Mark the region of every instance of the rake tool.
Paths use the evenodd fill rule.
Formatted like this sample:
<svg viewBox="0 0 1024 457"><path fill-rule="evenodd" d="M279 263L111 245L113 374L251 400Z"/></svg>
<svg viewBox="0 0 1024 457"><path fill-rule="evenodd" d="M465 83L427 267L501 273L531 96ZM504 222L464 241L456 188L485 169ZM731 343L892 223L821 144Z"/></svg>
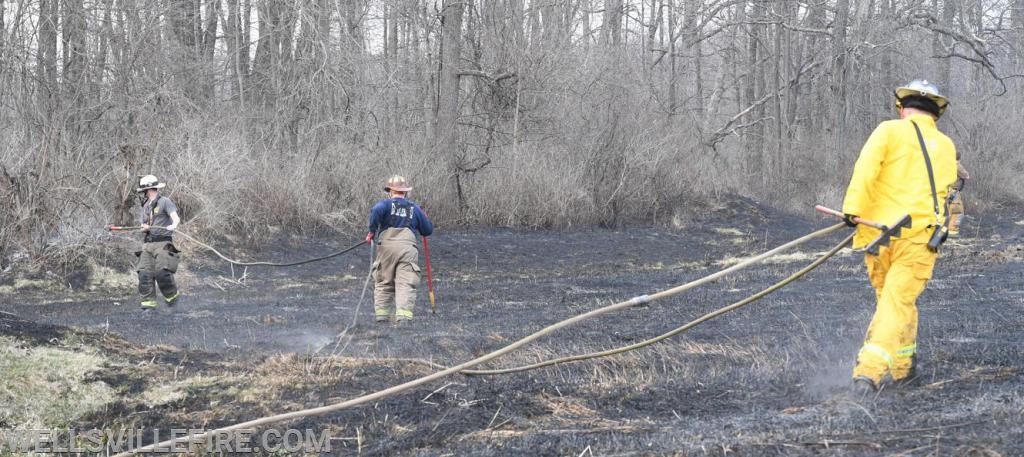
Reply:
<svg viewBox="0 0 1024 457"><path fill-rule="evenodd" d="M904 215L890 227L880 223L854 216L853 221L858 224L868 226L880 230L882 233L874 240L863 248L864 251L872 255L879 255L879 246L889 246L891 237L899 237L903 228L911 228L912 221L910 215ZM844 213L826 207L821 205L815 205L817 211L843 219L845 217Z"/></svg>
<svg viewBox="0 0 1024 457"><path fill-rule="evenodd" d="M423 247L424 249L425 265L427 273L428 292L428 296L431 308L431 314L436 314L436 306L435 295L433 286L432 271L430 259L429 248L427 238L426 236L422 236Z"/></svg>

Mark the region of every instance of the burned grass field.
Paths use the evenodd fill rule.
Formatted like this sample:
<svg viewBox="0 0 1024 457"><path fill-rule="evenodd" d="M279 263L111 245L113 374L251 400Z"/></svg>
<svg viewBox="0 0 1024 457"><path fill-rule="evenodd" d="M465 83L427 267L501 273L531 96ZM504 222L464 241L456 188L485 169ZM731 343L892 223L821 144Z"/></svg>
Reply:
<svg viewBox="0 0 1024 457"><path fill-rule="evenodd" d="M0 365L7 370L0 426L103 428L214 428L273 414L334 403L405 382L486 353L557 321L615 302L688 282L833 222L779 214L745 201L712 209L701 224L621 230L543 231L486 230L439 233L430 240L439 309L431 315L423 292L413 326L374 325L370 296L360 300L369 261L367 252L294 268L233 270L210 255L191 249L183 276L187 299L177 308L146 314L137 311L130 287L113 280L77 293L31 285L10 288L0 298ZM849 372L874 305L860 255L846 251L784 290L655 346L615 356L501 376L455 376L360 407L277 425L330 431L334 455L908 455L1024 455L1024 228L1010 219L977 221L965 230L967 237L950 242L920 300L919 381L863 399L848 393ZM669 331L703 314L757 292L803 266L840 239L837 234L674 298L599 317L565 329L485 366L507 367L626 345ZM246 251L253 258L298 259L324 253L328 249L308 241L294 241L272 251ZM327 248L344 247L346 240L329 240ZM67 365L40 375L43 366Z"/></svg>

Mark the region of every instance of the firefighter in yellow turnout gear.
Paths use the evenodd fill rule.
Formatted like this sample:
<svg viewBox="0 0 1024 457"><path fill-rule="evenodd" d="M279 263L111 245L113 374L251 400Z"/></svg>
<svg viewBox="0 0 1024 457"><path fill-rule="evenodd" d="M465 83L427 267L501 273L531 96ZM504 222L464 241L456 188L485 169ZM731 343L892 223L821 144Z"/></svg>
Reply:
<svg viewBox="0 0 1024 457"><path fill-rule="evenodd" d="M938 253L927 246L936 229L941 230L946 218L944 204L949 188L957 180L957 158L954 142L936 128L936 122L949 103L932 83L916 80L895 91L899 119L882 122L868 138L856 163L843 205L847 223L852 226L856 216L889 225L908 213L912 219L912 227L903 229L900 237L892 239L888 247L883 246L877 256L867 254L865 258L869 279L876 292L877 304L853 373L856 388L863 391L878 390L885 382L906 380L912 377L915 358L918 317L916 302L931 276ZM881 234L879 230L859 224L854 240L854 248L863 247ZM930 160L931 172L926 162L926 153Z"/></svg>

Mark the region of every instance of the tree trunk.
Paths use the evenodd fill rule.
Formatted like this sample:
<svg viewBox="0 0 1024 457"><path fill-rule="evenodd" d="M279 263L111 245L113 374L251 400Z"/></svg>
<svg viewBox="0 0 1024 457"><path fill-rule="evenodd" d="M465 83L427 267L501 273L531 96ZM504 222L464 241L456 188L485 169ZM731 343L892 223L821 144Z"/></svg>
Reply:
<svg viewBox="0 0 1024 457"><path fill-rule="evenodd" d="M385 90L391 94L387 99L385 110L385 129L389 135L397 132L399 107L398 93L399 89L395 80L398 76L398 50L399 38L398 33L400 16L397 4L392 4L387 7L384 31L384 67L386 79L389 83Z"/></svg>
<svg viewBox="0 0 1024 457"><path fill-rule="evenodd" d="M465 199L461 182L459 156L456 131L456 123L459 111L459 99L460 79L459 75L462 43L462 23L465 4L462 0L445 0L443 4L440 46L439 54L440 58L438 97L436 107L436 120L434 128L435 150L445 154L448 172L452 174L450 185L460 209L465 209Z"/></svg>
<svg viewBox="0 0 1024 457"><path fill-rule="evenodd" d="M784 133L783 128L783 92L777 89L786 82L783 76L786 57L783 53L783 39L787 38L785 30L781 25L776 24L772 26L772 55L770 59L770 66L771 76L766 88L774 92L770 105L771 115L773 119L771 133L773 144L766 154L764 180L764 188L768 189L775 184L773 180L779 179L781 158L784 153L783 146ZM786 4L778 2L771 5L772 16L780 18L784 21L788 19L783 9Z"/></svg>
<svg viewBox="0 0 1024 457"><path fill-rule="evenodd" d="M677 27L677 9L671 1L669 5L668 18L669 40L668 46L669 60L668 97L668 115L669 121L676 113L678 108L677 104L678 96L677 92L678 78L678 66L677 45L676 47L677 38L675 31Z"/></svg>
<svg viewBox="0 0 1024 457"><path fill-rule="evenodd" d="M699 12L700 8L703 3L701 0L685 0L684 9L684 25L685 33L683 34L685 46L689 47L693 53L691 60L693 64L693 82L694 92L692 96L693 103L692 106L698 120L703 120L705 113L703 95L703 76L702 78L703 67L701 31L699 27Z"/></svg>
<svg viewBox="0 0 1024 457"><path fill-rule="evenodd" d="M815 111L825 113L828 108L814 105L821 99L831 98L829 87L831 83L826 77L820 82L815 79L810 79L804 92L806 96L797 101L797 111L805 113ZM826 21L824 8L816 3L811 3L804 22L804 26L810 29L824 29ZM820 53L820 49L825 46L824 39L820 35L812 33L807 35L804 44L806 51L806 55L809 59L813 59ZM820 135L826 128L830 115L822 115L818 116L806 116L804 128L815 135ZM831 131L833 126L829 125L827 130Z"/></svg>
<svg viewBox="0 0 1024 457"><path fill-rule="evenodd" d="M763 53L760 43L764 42L765 34L763 30L765 26L758 23L764 20L766 15L761 5L755 2L750 5L750 18L749 33L746 43L746 70L744 104L744 109L757 105L748 115L748 122L758 121L764 117L764 104L756 104L757 100L764 95L764 68L760 63ZM764 132L763 123L758 123L744 130L745 149L748 154L746 172L751 176L757 176L764 171Z"/></svg>
<svg viewBox="0 0 1024 457"><path fill-rule="evenodd" d="M832 74L831 90L833 98L831 102L833 114L832 118L833 126L836 132L836 151L829 155L832 159L826 169L831 170L838 170L841 163L841 158L846 154L847 142L847 74L848 64L846 60L847 34L849 19L849 0L838 0L836 5L832 51L834 62Z"/></svg>
<svg viewBox="0 0 1024 457"><path fill-rule="evenodd" d="M228 72L230 76L231 98L237 99L241 108L245 108L245 80L248 75L248 44L244 41L239 0L227 0L227 17L224 27L227 50L227 58L229 59Z"/></svg>
<svg viewBox="0 0 1024 457"><path fill-rule="evenodd" d="M261 0L258 4L257 10L259 21L259 36L253 68L253 73L260 76L260 82L262 86L260 96L264 98L266 104L275 104L281 102L279 95L289 86L289 80L293 55L292 39L296 16L290 3L283 0Z"/></svg>
<svg viewBox="0 0 1024 457"><path fill-rule="evenodd" d="M942 91L948 91L949 89L951 66L951 57L940 57L935 60L935 73L932 77L934 81ZM933 5L936 9L936 15L942 18L942 26L950 28L955 28L954 24L956 11L954 2L950 0L942 0L941 5L941 13L939 10L938 0L934 0ZM953 46L953 39L945 35L934 33L933 52L935 56L945 56L949 54Z"/></svg>
<svg viewBox="0 0 1024 457"><path fill-rule="evenodd" d="M541 43L541 36L542 28L540 20L539 6L535 3L531 3L530 7L526 10L529 17L529 31L528 35L529 39L529 49L537 49Z"/></svg>
<svg viewBox="0 0 1024 457"><path fill-rule="evenodd" d="M663 20L664 4L659 0L651 0L650 5L650 14L648 18L645 52L645 70L648 72L652 71L654 63L661 57L658 53L660 51L656 46L656 38ZM648 78L651 78L649 73Z"/></svg>
<svg viewBox="0 0 1024 457"><path fill-rule="evenodd" d="M5 16L6 8L6 1L0 1L0 62L6 62L5 55L6 57L6 47L5 42L7 33L6 28ZM0 76L5 72L5 66L0 66ZM1 78L0 82L2 82Z"/></svg>
<svg viewBox="0 0 1024 457"><path fill-rule="evenodd" d="M1016 33L1016 47L1017 51L1013 54L1015 58L1015 66L1018 72L1024 71L1024 57L1021 50L1024 49L1024 0L1013 0L1011 12L1011 27Z"/></svg>
<svg viewBox="0 0 1024 457"><path fill-rule="evenodd" d="M894 73L895 66L893 59L893 50L887 50L882 52L881 63L883 82L884 87L889 87L896 83L896 77ZM894 6L894 0L882 0L880 15L885 24L891 24L895 9Z"/></svg>
<svg viewBox="0 0 1024 457"><path fill-rule="evenodd" d="M603 30L602 37L602 43L607 46L617 46L621 44L622 30L622 18L623 0L605 0L604 20L602 26Z"/></svg>
<svg viewBox="0 0 1024 457"><path fill-rule="evenodd" d="M96 94L102 93L101 88L107 68L107 60L110 49L110 42L113 38L112 16L113 0L103 0L103 16L101 25L99 47L96 58L96 63L93 68L93 73L90 78L92 85L92 92Z"/></svg>
<svg viewBox="0 0 1024 457"><path fill-rule="evenodd" d="M592 0L583 0L586 5L585 10L586 12L583 16L582 23L584 40L582 40L584 48L587 50L594 41L592 24L591 23L590 12L593 9Z"/></svg>
<svg viewBox="0 0 1024 457"><path fill-rule="evenodd" d="M64 61L63 81L64 91L70 103L80 106L85 103L80 98L86 82L87 48L86 43L87 25L82 0L63 0L64 5L62 30L63 38L62 47L64 54Z"/></svg>
<svg viewBox="0 0 1024 457"><path fill-rule="evenodd" d="M58 8L59 0L39 0L40 5L38 37L39 47L37 67L37 79L40 85L39 98L43 112L50 112L57 88L57 36Z"/></svg>
<svg viewBox="0 0 1024 457"><path fill-rule="evenodd" d="M221 4L220 0L207 0L207 7L205 21L205 25L202 31L202 51L201 56L207 60L212 60L216 44L216 36L219 13L221 8Z"/></svg>
<svg viewBox="0 0 1024 457"><path fill-rule="evenodd" d="M555 49L562 45L561 40L563 28L562 20L565 12L556 8L555 2L547 2L540 5L540 10L543 26L543 38L545 49Z"/></svg>

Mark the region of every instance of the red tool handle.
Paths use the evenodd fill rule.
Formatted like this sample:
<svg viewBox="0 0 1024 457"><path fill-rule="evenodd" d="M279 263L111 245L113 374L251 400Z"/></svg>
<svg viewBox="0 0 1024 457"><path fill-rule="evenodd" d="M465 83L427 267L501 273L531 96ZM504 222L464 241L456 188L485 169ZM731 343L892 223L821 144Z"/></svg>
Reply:
<svg viewBox="0 0 1024 457"><path fill-rule="evenodd" d="M436 313L436 306L432 275L432 270L430 261L429 248L427 237L423 236L422 238L423 244L428 283L428 295L431 307L432 314Z"/></svg>
<svg viewBox="0 0 1024 457"><path fill-rule="evenodd" d="M858 217L854 217L853 221L857 223L872 227L881 230L886 230L889 228L883 224ZM816 205L815 209L820 212L837 217L841 219L845 217L845 214L839 211L834 210L821 205Z"/></svg>
<svg viewBox="0 0 1024 457"><path fill-rule="evenodd" d="M142 228L138 226L114 226L112 225L107 227L108 231L130 231L139 230Z"/></svg>

